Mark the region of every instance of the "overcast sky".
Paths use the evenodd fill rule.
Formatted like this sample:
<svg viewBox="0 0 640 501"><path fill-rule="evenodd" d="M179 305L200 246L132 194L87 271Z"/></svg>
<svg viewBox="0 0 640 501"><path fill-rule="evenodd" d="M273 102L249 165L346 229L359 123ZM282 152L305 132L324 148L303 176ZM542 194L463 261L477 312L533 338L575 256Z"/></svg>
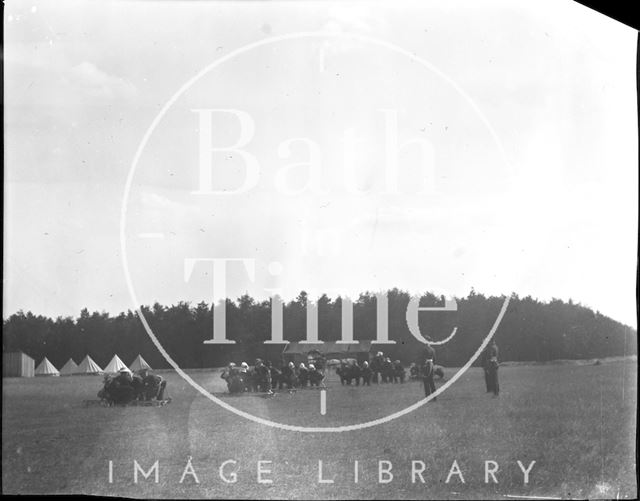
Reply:
<svg viewBox="0 0 640 501"><path fill-rule="evenodd" d="M396 286L414 292L466 295L471 287L486 293L572 299L634 326L638 184L635 71L636 31L572 2L507 0L484 2L67 2L7 1L5 11L5 179L4 316L21 309L49 315L77 315L82 307L116 313L133 307L121 256L120 217L124 204L126 260L137 298L144 303L211 300L213 267L200 261L185 275L185 258L243 258L255 260L254 282L237 262L230 265L227 283L230 298L246 292L263 298L276 287L289 299L300 290L352 295ZM205 167L200 150L210 151L202 128L210 116L210 147L225 147L246 139L241 151L222 151L212 155L212 187L232 194L197 193ZM246 160L254 157L259 177L244 193L233 194L247 179ZM148 138L133 172L135 152L160 111L175 97ZM387 175L397 161L398 190L389 190ZM394 140L408 145L392 155ZM132 188L124 199L129 172ZM235 110L205 114L204 109Z"/></svg>

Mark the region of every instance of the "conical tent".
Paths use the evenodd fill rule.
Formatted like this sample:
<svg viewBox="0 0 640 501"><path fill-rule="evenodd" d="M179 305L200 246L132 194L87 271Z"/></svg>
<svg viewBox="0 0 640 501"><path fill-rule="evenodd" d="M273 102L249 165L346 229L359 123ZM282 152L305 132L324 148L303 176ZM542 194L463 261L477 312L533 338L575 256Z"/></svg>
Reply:
<svg viewBox="0 0 640 501"><path fill-rule="evenodd" d="M75 374L89 374L87 375L96 374L100 374L104 371L93 361L88 354L80 364Z"/></svg>
<svg viewBox="0 0 640 501"><path fill-rule="evenodd" d="M122 370L130 371L127 367L117 355L115 355L104 370L104 372L109 373L114 373L118 372Z"/></svg>
<svg viewBox="0 0 640 501"><path fill-rule="evenodd" d="M77 372L78 368L77 364L76 364L72 358L70 358L67 362L60 370L60 375L64 376L67 375L71 375Z"/></svg>
<svg viewBox="0 0 640 501"><path fill-rule="evenodd" d="M129 367L131 371L138 371L142 369L151 369L150 365L147 363L141 355L138 355L135 360L131 363Z"/></svg>
<svg viewBox="0 0 640 501"><path fill-rule="evenodd" d="M59 376L60 374L53 364L45 357L35 370L35 376Z"/></svg>

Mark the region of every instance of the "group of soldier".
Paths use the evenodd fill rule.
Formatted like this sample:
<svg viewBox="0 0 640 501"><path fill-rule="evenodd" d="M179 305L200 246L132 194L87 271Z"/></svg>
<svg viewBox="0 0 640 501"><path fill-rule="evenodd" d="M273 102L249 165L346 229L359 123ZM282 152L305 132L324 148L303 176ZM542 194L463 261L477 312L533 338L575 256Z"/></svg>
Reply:
<svg viewBox="0 0 640 501"><path fill-rule="evenodd" d="M291 361L278 369L269 361L257 359L254 366L250 367L245 361L238 366L232 361L220 376L226 381L229 393L255 392L272 393L276 389L295 389L309 387L320 387L323 383L325 376L321 368L312 363L307 364L301 363L297 366Z"/></svg>
<svg viewBox="0 0 640 501"><path fill-rule="evenodd" d="M299 363L289 362L278 368L268 361L257 359L252 367L245 362L237 365L232 361L223 371L220 377L226 381L229 393L259 392L264 393L271 393L275 390L286 389L290 390L324 386L326 361L322 358L308 363ZM336 370L342 385L369 386L373 383L404 383L407 378L406 369L399 359L393 362L380 351L370 362L364 360L361 365L354 359L342 360ZM421 379L420 365L412 364L410 368L410 379ZM441 368L436 368L435 374L442 377L443 373Z"/></svg>
<svg viewBox="0 0 640 501"><path fill-rule="evenodd" d="M142 401L159 400L163 400L166 387L166 381L159 375L151 374L149 370L144 368L134 373L124 369L115 374L107 374L104 376L103 387L98 393L98 398L109 405L125 405L137 400Z"/></svg>
<svg viewBox="0 0 640 501"><path fill-rule="evenodd" d="M378 352L371 362L363 361L361 365L355 360L346 361L344 359L336 371L343 385L351 385L352 381L356 386L363 385L369 386L373 383L404 383L406 378L406 373L403 365L399 359L392 362L390 357L384 357L383 352Z"/></svg>
<svg viewBox="0 0 640 501"><path fill-rule="evenodd" d="M484 373L487 393L493 393L496 398L499 394L499 389L498 372L499 366L498 355L499 351L496 341L492 340L485 350L482 356L482 362ZM435 361L436 355L435 350L431 344L427 344L421 356L421 362L418 367L419 376L423 381L425 393L425 397L429 397L436 389L435 387L434 376L438 375L438 367L435 366ZM434 402L437 397L433 397Z"/></svg>
<svg viewBox="0 0 640 501"><path fill-rule="evenodd" d="M239 367L232 361L220 376L226 381L229 393L255 392L272 393L276 389L293 389L324 386L325 375L323 359L309 364L300 363L296 366L293 362L286 363L279 369L273 366L271 362L257 359L253 368L243 361ZM393 362L380 351L369 361L363 361L361 365L355 360L342 360L336 371L343 385L369 386L373 383L404 383L406 379L405 368L399 359ZM427 343L417 362L410 366L410 379L422 380L426 398L436 391L435 377L444 378L443 368L435 365L436 353L434 347ZM499 393L498 370L498 349L494 340L483 353L483 365L487 392L492 392L496 397Z"/></svg>

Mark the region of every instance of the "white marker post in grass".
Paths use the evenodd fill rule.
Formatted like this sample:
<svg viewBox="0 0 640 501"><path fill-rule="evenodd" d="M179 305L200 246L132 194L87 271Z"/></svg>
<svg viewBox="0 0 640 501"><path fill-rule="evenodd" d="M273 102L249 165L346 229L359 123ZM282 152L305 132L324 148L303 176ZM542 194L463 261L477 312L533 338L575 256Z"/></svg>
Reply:
<svg viewBox="0 0 640 501"><path fill-rule="evenodd" d="M326 413L326 391L327 390L323 389L320 392L320 411L321 415L325 415Z"/></svg>

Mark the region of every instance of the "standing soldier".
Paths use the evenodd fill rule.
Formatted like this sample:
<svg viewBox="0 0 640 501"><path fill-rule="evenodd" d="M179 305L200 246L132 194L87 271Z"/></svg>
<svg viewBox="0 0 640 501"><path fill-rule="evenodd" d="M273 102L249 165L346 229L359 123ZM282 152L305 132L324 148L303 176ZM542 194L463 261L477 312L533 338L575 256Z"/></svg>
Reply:
<svg viewBox="0 0 640 501"><path fill-rule="evenodd" d="M404 383L405 379L405 370L400 360L395 360L394 365L393 382L396 383L399 381L400 383Z"/></svg>
<svg viewBox="0 0 640 501"><path fill-rule="evenodd" d="M361 372L361 368L358 364L357 360L353 360L350 367L350 373L355 382L355 385L358 386L360 385Z"/></svg>
<svg viewBox="0 0 640 501"><path fill-rule="evenodd" d="M498 356L499 352L495 339L491 343L486 349L484 355L483 365L485 376L486 392L493 392L496 398L499 394L498 368L499 366Z"/></svg>
<svg viewBox="0 0 640 501"><path fill-rule="evenodd" d="M384 383L388 382L391 383L393 382L393 364L390 357L386 357L382 364L382 378L381 382Z"/></svg>
<svg viewBox="0 0 640 501"><path fill-rule="evenodd" d="M363 386L365 385L370 386L372 376L372 372L368 362L364 361L362 365L361 371L362 381Z"/></svg>
<svg viewBox="0 0 640 501"><path fill-rule="evenodd" d="M320 385L324 379L324 375L318 370L316 368L314 364L309 364L308 371L308 378L311 386L320 386Z"/></svg>
<svg viewBox="0 0 640 501"><path fill-rule="evenodd" d="M305 365L302 361L299 365L298 369L297 376L298 387L302 388L306 388L308 381L308 370Z"/></svg>
<svg viewBox="0 0 640 501"><path fill-rule="evenodd" d="M240 379L242 383L244 393L251 390L252 381L251 380L251 376L247 362L242 362L240 367L239 374Z"/></svg>
<svg viewBox="0 0 640 501"><path fill-rule="evenodd" d="M340 361L340 365L336 371L336 372L340 378L341 384L344 385L348 383L348 369L345 360Z"/></svg>
<svg viewBox="0 0 640 501"><path fill-rule="evenodd" d="M427 344L423 353L421 369L425 393L425 397L429 397L436 389L434 379L435 351L431 344ZM432 398L435 402L436 397Z"/></svg>
<svg viewBox="0 0 640 501"><path fill-rule="evenodd" d="M286 384L287 389L291 390L295 385L295 366L293 362L289 362L287 365L283 366L281 373L280 382L279 388L282 389L282 386Z"/></svg>
<svg viewBox="0 0 640 501"><path fill-rule="evenodd" d="M371 364L371 368L373 375L373 382L377 384L382 371L382 364L384 359L383 352L379 351L373 359Z"/></svg>
<svg viewBox="0 0 640 501"><path fill-rule="evenodd" d="M271 373L269 369L262 360L258 358L255 363L255 370L256 386L258 391L268 393L272 393L272 386Z"/></svg>
<svg viewBox="0 0 640 501"><path fill-rule="evenodd" d="M266 366L269 371L271 379L271 389L275 389L277 388L282 389L282 372L272 365L271 361L268 360L266 363Z"/></svg>

